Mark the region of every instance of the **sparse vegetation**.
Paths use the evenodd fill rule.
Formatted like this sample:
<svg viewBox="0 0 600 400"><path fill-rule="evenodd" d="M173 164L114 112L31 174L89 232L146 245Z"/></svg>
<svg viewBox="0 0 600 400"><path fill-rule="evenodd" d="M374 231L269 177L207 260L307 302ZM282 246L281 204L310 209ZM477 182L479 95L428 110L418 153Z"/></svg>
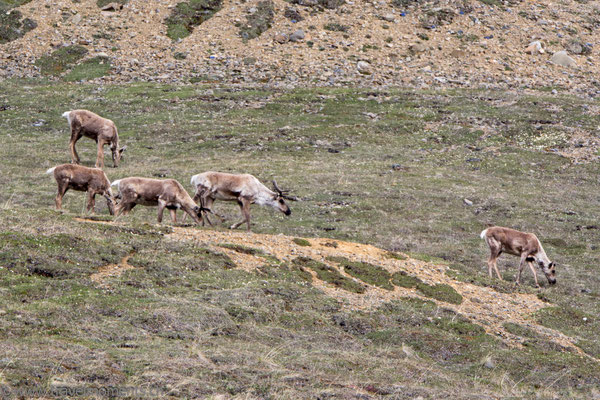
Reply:
<svg viewBox="0 0 600 400"><path fill-rule="evenodd" d="M318 279L322 280L335 286L354 293L364 293L365 287L359 283L342 275L338 270L328 265L306 257L299 257L293 260L293 265L297 268L312 269L317 275Z"/></svg>
<svg viewBox="0 0 600 400"><path fill-rule="evenodd" d="M86 60L72 68L72 69L64 78L65 81L74 81L87 80L102 77L108 74L111 68L111 64L110 59L106 57L98 56Z"/></svg>
<svg viewBox="0 0 600 400"><path fill-rule="evenodd" d="M220 247L226 248L241 253L252 255L260 255L265 254L263 253L265 252L260 249L250 247L237 244L225 243L221 244L220 243Z"/></svg>
<svg viewBox="0 0 600 400"><path fill-rule="evenodd" d="M348 32L350 28L349 26L341 24L336 22L331 22L333 23L327 23L322 27L326 30L340 32Z"/></svg>
<svg viewBox="0 0 600 400"><path fill-rule="evenodd" d="M416 286L416 287L422 294L428 297L438 300L454 304L462 304L462 297L455 289L450 286L446 284L441 284L429 285L420 281Z"/></svg>
<svg viewBox="0 0 600 400"><path fill-rule="evenodd" d="M71 45L56 50L51 53L36 60L35 64L43 75L59 76L68 70L87 54L87 49L82 46L76 45Z"/></svg>
<svg viewBox="0 0 600 400"><path fill-rule="evenodd" d="M402 271L392 274L392 282L394 285L406 288L416 288L418 284L423 282L419 278L408 274Z"/></svg>
<svg viewBox="0 0 600 400"><path fill-rule="evenodd" d="M99 8L101 8L111 3L115 3L124 5L128 3L130 1L128 0L97 0L96 3Z"/></svg>
<svg viewBox="0 0 600 400"><path fill-rule="evenodd" d="M178 3L171 13L170 16L166 18L165 23L167 26L167 36L173 40L183 39L191 34L196 26L211 18L214 14L222 8L222 0L191 0Z"/></svg>
<svg viewBox="0 0 600 400"><path fill-rule="evenodd" d="M78 221L85 195L68 192L63 214L52 210L56 186L43 172L49 167L69 161L65 121L58 116L70 105L92 109L117 121L121 141L133 150L118 169L105 170L112 181L124 176L161 174L188 183L190 175L202 170L231 168L266 178L272 175L302 198L289 219L259 206L253 210L257 233L283 233L291 238L330 237L330 249L344 250L343 240L373 244L400 254L416 255L427 262L448 264L454 277L501 292L539 294L551 307L529 317L531 332L540 324L572 336L584 351L598 358L598 283L597 218L598 198L597 162L577 163L529 144L550 125L531 121L560 121L562 134L596 131L598 100L532 89L525 94L498 90L443 90L327 88L281 89L147 83L109 85L7 80L0 82L0 156L4 160L0 198L0 277L1 307L0 368L4 387L50 387L64 381L80 386L132 386L147 378L166 396L192 398L224 396L253 398L352 397L368 395L372 397L489 398L590 398L600 384L598 363L518 326L504 325L505 330L522 338L524 347L512 348L465 316L445 308L446 300L400 299L357 310L347 299L369 297L345 290L321 291L309 283L318 272L333 280L343 278L365 291L358 281L305 260L286 264L264 257L264 268L248 273L221 252L203 248L203 244L172 241L170 223L155 225L156 209L138 208L115 226ZM550 258L557 263L558 285L535 290L527 270L520 288L513 285L518 259L503 256L498 263L505 282L487 279L487 248L477 234L490 222L538 233ZM105 279L102 287L89 279L100 267L119 262L126 255L134 268ZM239 218L238 206L216 202L214 211ZM83 160L94 160L96 148L90 140L78 149ZM96 220L109 220L104 202L98 202ZM347 143L343 152L329 153L334 143ZM393 262L409 272L410 261ZM493 360L494 368L482 366L483 358ZM393 275L391 283L402 282L407 276ZM366 119L362 112L376 113L378 119ZM501 191L486 191L502 182ZM336 299L323 292L340 293ZM396 163L406 168L390 169Z"/></svg>
<svg viewBox="0 0 600 400"><path fill-rule="evenodd" d="M294 238L293 241L296 244L300 246L311 246L310 242L308 240L300 238Z"/></svg>
<svg viewBox="0 0 600 400"><path fill-rule="evenodd" d="M253 13L248 15L246 23L240 27L240 36L245 40L250 40L258 37L270 28L273 22L274 16L274 3L270 0L262 0L256 6L256 11Z"/></svg>
<svg viewBox="0 0 600 400"><path fill-rule="evenodd" d="M37 27L37 23L33 20L29 18L24 18L21 12L17 10L13 10L13 8L27 3L31 0L18 0L14 1L0 0L0 44L3 44L19 38Z"/></svg>
<svg viewBox="0 0 600 400"><path fill-rule="evenodd" d="M342 268L343 266L345 272L366 283L389 290L393 290L393 285L390 283L391 277L390 273L382 267L374 265L369 263L352 261L342 257L328 257L328 260L338 263Z"/></svg>

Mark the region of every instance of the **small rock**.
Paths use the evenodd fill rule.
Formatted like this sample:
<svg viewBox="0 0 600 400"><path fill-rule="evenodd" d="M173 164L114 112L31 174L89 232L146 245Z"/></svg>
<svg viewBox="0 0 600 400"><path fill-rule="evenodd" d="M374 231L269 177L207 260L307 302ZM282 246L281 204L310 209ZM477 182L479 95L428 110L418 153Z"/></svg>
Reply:
<svg viewBox="0 0 600 400"><path fill-rule="evenodd" d="M580 43L576 42L572 42L568 44L567 49L570 53L577 54L582 54L583 52L583 47Z"/></svg>
<svg viewBox="0 0 600 400"><path fill-rule="evenodd" d="M566 67L576 66L576 61L568 55L566 51L562 50L564 51L559 51L553 54L550 61L555 64L558 65Z"/></svg>
<svg viewBox="0 0 600 400"><path fill-rule="evenodd" d="M457 49L455 49L449 54L453 57L458 58L462 58L466 57L467 53L465 51Z"/></svg>
<svg viewBox="0 0 600 400"><path fill-rule="evenodd" d="M72 23L75 24L79 24L81 22L82 18L81 14L75 14L71 20Z"/></svg>
<svg viewBox="0 0 600 400"><path fill-rule="evenodd" d="M305 37L305 32L302 30L297 30L290 35L289 40L293 42L297 42L303 40Z"/></svg>
<svg viewBox="0 0 600 400"><path fill-rule="evenodd" d="M100 52L96 54L96 57L109 58L109 55L107 53L103 52Z"/></svg>
<svg viewBox="0 0 600 400"><path fill-rule="evenodd" d="M464 204L468 206L472 206L473 204L474 203L470 200L466 198L463 199Z"/></svg>
<svg viewBox="0 0 600 400"><path fill-rule="evenodd" d="M371 66L368 62L364 61L359 61L357 64L357 68L359 73L366 75L368 75L372 74L372 70Z"/></svg>
<svg viewBox="0 0 600 400"><path fill-rule="evenodd" d="M409 50L414 53L420 53L424 52L427 48L424 44L420 43L416 43L409 46Z"/></svg>
<svg viewBox="0 0 600 400"><path fill-rule="evenodd" d="M529 54L533 54L544 53L545 51L540 41L534 41L530 43L529 43L528 47L524 51Z"/></svg>
<svg viewBox="0 0 600 400"><path fill-rule="evenodd" d="M279 33L275 35L274 40L278 43L283 44L288 42L289 40L289 36L283 33Z"/></svg>
<svg viewBox="0 0 600 400"><path fill-rule="evenodd" d="M296 8L287 8L284 13L284 16L293 21L294 21L298 22L303 20L304 19Z"/></svg>
<svg viewBox="0 0 600 400"><path fill-rule="evenodd" d="M101 11L110 11L112 12L121 10L123 8L123 4L113 2L111 3L110 3L101 8Z"/></svg>
<svg viewBox="0 0 600 400"><path fill-rule="evenodd" d="M395 15L390 13L387 14L381 17L384 20L388 22L395 22Z"/></svg>
<svg viewBox="0 0 600 400"><path fill-rule="evenodd" d="M418 358L414 350L409 346L404 343L403 342L401 348L403 353L409 358Z"/></svg>
<svg viewBox="0 0 600 400"><path fill-rule="evenodd" d="M482 359L482 363L485 368L491 369L495 368L496 365L495 364L491 357L492 356L487 356L483 361Z"/></svg>

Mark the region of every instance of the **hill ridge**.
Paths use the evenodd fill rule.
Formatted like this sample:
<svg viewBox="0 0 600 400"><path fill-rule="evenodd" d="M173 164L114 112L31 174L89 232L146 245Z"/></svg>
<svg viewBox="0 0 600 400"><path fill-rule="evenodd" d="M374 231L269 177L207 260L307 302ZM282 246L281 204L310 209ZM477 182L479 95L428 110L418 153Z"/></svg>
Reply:
<svg viewBox="0 0 600 400"><path fill-rule="evenodd" d="M242 38L240 30L256 12L258 0L247 1L224 0L219 11L192 31L189 36L179 40L169 39L166 20L180 1L149 2L142 0L129 0L121 11L109 12L101 11L94 2L56 2L51 6L39 0L34 0L16 8L27 18L34 20L38 26L17 40L0 45L3 55L1 77L40 75L37 60L64 46L81 46L88 50L87 59L101 54L110 58L111 72L98 80L127 82L135 80L178 82L196 81L284 86L325 85L344 85L349 84L375 86L400 85L418 87L451 86L531 88L550 87L596 95L598 88L594 77L599 71L596 60L598 39L592 34L600 25L600 8L593 2L570 0L556 4L547 0L535 3L518 1L439 0L408 2L347 2L333 9L311 7L312 2L272 0L273 18L269 28L256 38L248 40ZM552 54L565 49L575 62L575 67L564 67L550 62ZM538 39L545 49L544 53L526 54L525 50L529 43ZM290 34L300 29L304 36L296 41L289 41ZM289 15L302 15L302 20L292 20Z"/></svg>
<svg viewBox="0 0 600 400"><path fill-rule="evenodd" d="M521 293L502 293L491 288L458 281L447 275L447 266L419 260L404 254L398 254L405 260L389 257L390 252L371 245L326 238L301 238L310 245L296 243L292 236L191 228L175 226L165 237L175 241L192 242L206 248L226 253L239 268L249 271L259 271L266 261L264 256L271 256L284 263L288 263L299 257L307 257L326 264L336 269L347 278L356 280L367 287L365 293L353 293L320 280L313 270L311 284L342 303L343 307L353 310L368 310L376 308L386 302L408 297L431 301L442 307L448 308L480 325L487 333L497 337L510 346L522 347L523 343L518 336L508 331L503 324L510 323L521 325L533 330L547 340L596 362L600 361L582 350L576 344L576 339L550 328L537 324L530 315L549 305L533 294ZM331 257L344 257L352 261L372 263L383 267L392 273L401 271L415 276L427 284L448 284L463 297L461 304L455 304L423 295L415 289L397 286L391 291L357 280L331 261ZM120 264L101 267L93 279L99 284L105 286L104 279L115 276L132 267L127 264L128 254ZM75 218L78 222L117 225L121 223Z"/></svg>

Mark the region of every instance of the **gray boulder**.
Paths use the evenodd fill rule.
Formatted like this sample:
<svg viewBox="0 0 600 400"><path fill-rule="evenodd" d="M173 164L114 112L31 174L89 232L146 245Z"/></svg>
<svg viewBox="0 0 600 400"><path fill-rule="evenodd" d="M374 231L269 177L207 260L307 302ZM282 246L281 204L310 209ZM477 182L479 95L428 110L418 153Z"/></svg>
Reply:
<svg viewBox="0 0 600 400"><path fill-rule="evenodd" d="M298 30L294 32L289 36L289 40L293 42L297 42L303 40L305 37L305 32L302 30Z"/></svg>
<svg viewBox="0 0 600 400"><path fill-rule="evenodd" d="M566 67L576 66L576 61L568 55L566 51L562 50L564 51L559 51L553 54L550 61L555 64L558 65Z"/></svg>

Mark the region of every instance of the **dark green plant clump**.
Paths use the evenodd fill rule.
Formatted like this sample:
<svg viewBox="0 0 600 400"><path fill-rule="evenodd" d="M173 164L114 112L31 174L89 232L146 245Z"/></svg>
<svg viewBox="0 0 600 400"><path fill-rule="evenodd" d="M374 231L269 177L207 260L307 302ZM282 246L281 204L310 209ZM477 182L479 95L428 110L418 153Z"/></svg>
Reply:
<svg viewBox="0 0 600 400"><path fill-rule="evenodd" d="M129 0L97 0L97 2L96 3L99 8L101 8L111 3L116 3L124 5L128 3Z"/></svg>
<svg viewBox="0 0 600 400"><path fill-rule="evenodd" d="M350 28L349 26L338 23L328 23L323 26L325 30L341 32L347 32Z"/></svg>
<svg viewBox="0 0 600 400"><path fill-rule="evenodd" d="M391 275L385 268L364 262L357 262L349 260L343 257L328 257L328 260L339 263L347 273L364 282L389 290L394 290L394 286L390 283Z"/></svg>
<svg viewBox="0 0 600 400"><path fill-rule="evenodd" d="M13 7L26 3L28 1L23 1L15 3L8 3L0 1L0 44L4 44L24 36L28 32L36 28L37 24L35 21L29 18L24 18L21 12L17 10L8 11Z"/></svg>
<svg viewBox="0 0 600 400"><path fill-rule="evenodd" d="M222 8L222 0L192 0L185 2L180 2L172 11L170 16L166 18L165 22L167 26L167 36L173 40L177 40L187 37L193 32L194 28L210 18Z"/></svg>
<svg viewBox="0 0 600 400"><path fill-rule="evenodd" d="M392 277L392 283L397 286L408 288L416 288L418 284L423 282L419 278L408 274L402 271L394 273Z"/></svg>
<svg viewBox="0 0 600 400"><path fill-rule="evenodd" d="M300 246L311 246L310 242L308 240L300 238L294 238L293 241L296 244Z"/></svg>
<svg viewBox="0 0 600 400"><path fill-rule="evenodd" d="M50 54L42 57L35 61L35 65L40 68L40 71L43 75L56 76L60 75L70 68L86 55L88 51L84 47L77 45L73 45L71 46L63 47L54 51Z"/></svg>
<svg viewBox="0 0 600 400"><path fill-rule="evenodd" d="M67 81L76 81L87 80L102 77L108 74L111 68L111 62L109 58L99 56L84 61L73 68L64 78Z"/></svg>
<svg viewBox="0 0 600 400"><path fill-rule="evenodd" d="M318 0L314 3L310 3L299 0L286 0L294 4L298 4L303 6L307 6L312 8L323 9L335 9L344 4L346 2L343 0Z"/></svg>
<svg viewBox="0 0 600 400"><path fill-rule="evenodd" d="M263 255L264 253L265 252L260 249L254 248L237 244L236 244L224 243L226 244L221 244L218 246L225 248L236 251L236 252L241 253L252 255Z"/></svg>
<svg viewBox="0 0 600 400"><path fill-rule="evenodd" d="M240 27L240 35L244 40L248 40L256 38L271 27L274 17L274 3L270 0L262 1L257 4L255 12L247 16L247 22Z"/></svg>
<svg viewBox="0 0 600 400"><path fill-rule="evenodd" d="M342 275L339 271L332 267L307 257L298 257L293 261L293 265L298 268L302 267L309 268L314 271L315 271L319 279L332 284L345 290L356 293L364 293L365 287L359 283Z"/></svg>
<svg viewBox="0 0 600 400"><path fill-rule="evenodd" d="M423 283L418 283L416 287L422 294L428 297L438 300L454 304L462 304L462 297L455 289L450 286L446 284L442 284L430 285Z"/></svg>

